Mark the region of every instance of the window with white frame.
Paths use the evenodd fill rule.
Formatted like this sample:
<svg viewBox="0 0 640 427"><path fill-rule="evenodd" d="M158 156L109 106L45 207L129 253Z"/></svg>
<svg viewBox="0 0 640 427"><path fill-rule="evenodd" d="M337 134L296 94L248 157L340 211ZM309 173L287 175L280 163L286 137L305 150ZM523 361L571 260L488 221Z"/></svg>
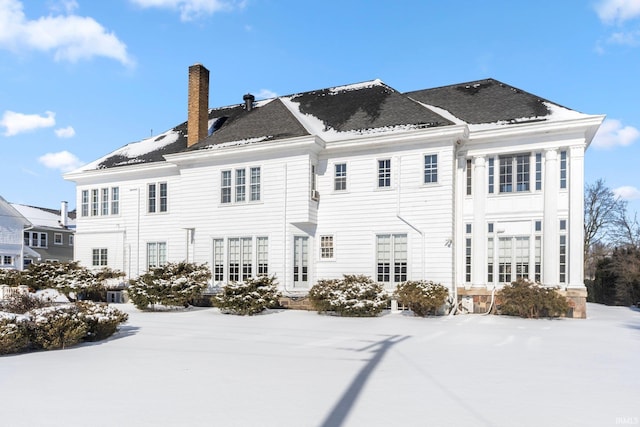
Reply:
<svg viewBox="0 0 640 427"><path fill-rule="evenodd" d="M567 151L561 151L560 154L560 188L562 189L566 189L567 187Z"/></svg>
<svg viewBox="0 0 640 427"><path fill-rule="evenodd" d="M492 194L493 192L494 194L494 168L495 170L494 162L494 158L489 158L488 161L488 193Z"/></svg>
<svg viewBox="0 0 640 427"><path fill-rule="evenodd" d="M106 248L96 248L92 249L92 265L95 266L107 266L108 264L108 249Z"/></svg>
<svg viewBox="0 0 640 427"><path fill-rule="evenodd" d="M536 153L535 156L535 190L539 192L542 188L542 154L540 153Z"/></svg>
<svg viewBox="0 0 640 427"><path fill-rule="evenodd" d="M92 189L91 192L91 216L98 216L99 212L99 190L97 189Z"/></svg>
<svg viewBox="0 0 640 427"><path fill-rule="evenodd" d="M213 239L213 277L214 283L224 282L224 239Z"/></svg>
<svg viewBox="0 0 640 427"><path fill-rule="evenodd" d="M345 163L334 164L334 191L345 191L347 188L347 164Z"/></svg>
<svg viewBox="0 0 640 427"><path fill-rule="evenodd" d="M73 246L74 244L74 235L69 235L69 241L68 239L69 245L69 246Z"/></svg>
<svg viewBox="0 0 640 427"><path fill-rule="evenodd" d="M46 248L48 245L48 237L47 233L31 232L24 232L24 242L27 246L34 247L39 247Z"/></svg>
<svg viewBox="0 0 640 427"><path fill-rule="evenodd" d="M529 191L530 181L530 154L520 154L518 155L500 156L499 159L500 172L499 181L499 190L501 193L520 192Z"/></svg>
<svg viewBox="0 0 640 427"><path fill-rule="evenodd" d="M530 263L530 238L527 236L507 236L498 238L498 283L508 283L514 281L519 278L529 279Z"/></svg>
<svg viewBox="0 0 640 427"><path fill-rule="evenodd" d="M82 190L81 195L81 214L84 218L85 217L89 215L89 190Z"/></svg>
<svg viewBox="0 0 640 427"><path fill-rule="evenodd" d="M0 260L3 266L12 266L13 264L13 258L12 256L4 255Z"/></svg>
<svg viewBox="0 0 640 427"><path fill-rule="evenodd" d="M391 159L384 159L382 160L378 160L378 188L387 188L391 187Z"/></svg>
<svg viewBox="0 0 640 427"><path fill-rule="evenodd" d="M438 160L436 154L430 155L424 155L424 184L431 183L437 183L438 177Z"/></svg>
<svg viewBox="0 0 640 427"><path fill-rule="evenodd" d="M160 182L158 183L151 183L147 184L147 213L160 213L168 211L168 190L166 182Z"/></svg>
<svg viewBox="0 0 640 427"><path fill-rule="evenodd" d="M320 255L321 259L334 259L334 240L333 235L321 235L320 238Z"/></svg>
<svg viewBox="0 0 640 427"><path fill-rule="evenodd" d="M265 276L269 274L268 265L268 237L256 237L257 269L257 276Z"/></svg>
<svg viewBox="0 0 640 427"><path fill-rule="evenodd" d="M560 220L559 251L559 283L567 283L567 222L565 219Z"/></svg>
<svg viewBox="0 0 640 427"><path fill-rule="evenodd" d="M498 240L498 281L501 283L511 282L512 258L512 237L500 237Z"/></svg>
<svg viewBox="0 0 640 427"><path fill-rule="evenodd" d="M384 283L400 283L407 280L407 234L385 234L376 236L376 254L377 276L377 281Z"/></svg>
<svg viewBox="0 0 640 427"><path fill-rule="evenodd" d="M252 238L241 238L241 249L242 271L242 281L251 278L253 274L253 257L252 253L253 251Z"/></svg>
<svg viewBox="0 0 640 427"><path fill-rule="evenodd" d="M468 196L472 195L472 175L473 171L472 166L472 159L467 159L466 162L466 195Z"/></svg>
<svg viewBox="0 0 640 427"><path fill-rule="evenodd" d="M529 237L525 237L521 236L515 238L515 267L516 279L522 278L527 280L529 276Z"/></svg>
<svg viewBox="0 0 640 427"><path fill-rule="evenodd" d="M316 202L319 198L319 195L317 191L317 167L315 164L311 164L310 169L310 196L312 200L316 200Z"/></svg>
<svg viewBox="0 0 640 427"><path fill-rule="evenodd" d="M157 268L167 263L167 246L166 242L147 242L147 269Z"/></svg>
<svg viewBox="0 0 640 427"><path fill-rule="evenodd" d="M471 273L472 265L471 267L472 257L472 242L471 233L472 229L471 224L466 224L465 231L466 231L465 244L465 282L470 284L471 280Z"/></svg>
<svg viewBox="0 0 640 427"><path fill-rule="evenodd" d="M102 188L101 191L101 215L105 216L110 214L109 213L109 188Z"/></svg>
<svg viewBox="0 0 640 427"><path fill-rule="evenodd" d="M111 190L111 214L114 215L118 215L119 213L119 187L112 187Z"/></svg>
<svg viewBox="0 0 640 427"><path fill-rule="evenodd" d="M225 170L221 171L220 196L220 202L223 204L229 204L233 202L238 203L243 203L249 201L256 202L261 200L261 167L251 167L248 171L248 178L247 175L247 169L243 168L239 169L235 169L235 175L233 170Z"/></svg>
<svg viewBox="0 0 640 427"><path fill-rule="evenodd" d="M487 244L487 282L490 284L494 282L494 236L489 236Z"/></svg>
<svg viewBox="0 0 640 427"><path fill-rule="evenodd" d="M63 237L62 233L54 233L54 244L57 245L62 245L63 243Z"/></svg>

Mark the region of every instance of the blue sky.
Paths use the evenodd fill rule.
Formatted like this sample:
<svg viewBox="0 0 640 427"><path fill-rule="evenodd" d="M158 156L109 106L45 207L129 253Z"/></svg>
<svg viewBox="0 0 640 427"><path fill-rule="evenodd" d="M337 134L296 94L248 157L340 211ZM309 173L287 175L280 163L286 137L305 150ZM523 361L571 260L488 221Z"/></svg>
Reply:
<svg viewBox="0 0 640 427"><path fill-rule="evenodd" d="M164 131L186 120L188 66L200 61L211 71L210 107L241 103L243 94L251 92L259 99L379 78L401 92L465 82L491 77L583 113L607 115L607 119L586 155L586 183L602 178L629 202L630 212L640 211L640 0L539 0L535 2L456 0L349 0L316 2L295 0L28 0L0 0L0 195L12 202L56 208L65 199L75 208L75 184L62 180L62 174L124 145Z"/></svg>

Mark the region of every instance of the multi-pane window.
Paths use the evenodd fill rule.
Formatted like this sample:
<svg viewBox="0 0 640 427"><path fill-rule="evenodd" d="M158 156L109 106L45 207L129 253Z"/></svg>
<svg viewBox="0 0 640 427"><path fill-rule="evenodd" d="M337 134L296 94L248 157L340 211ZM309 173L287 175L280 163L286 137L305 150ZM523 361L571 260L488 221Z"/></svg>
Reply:
<svg viewBox="0 0 640 427"><path fill-rule="evenodd" d="M92 265L95 266L107 266L107 256L108 252L107 248L94 248L96 249L92 249Z"/></svg>
<svg viewBox="0 0 640 427"><path fill-rule="evenodd" d="M320 237L320 255L322 259L330 259L334 258L334 241L332 235L324 235Z"/></svg>
<svg viewBox="0 0 640 427"><path fill-rule="evenodd" d="M560 154L560 188L567 188L567 152L565 151L561 151Z"/></svg>
<svg viewBox="0 0 640 427"><path fill-rule="evenodd" d="M114 215L118 215L119 213L119 187L112 187L111 190L111 214Z"/></svg>
<svg viewBox="0 0 640 427"><path fill-rule="evenodd" d="M347 186L347 163L334 164L334 191L342 191L346 190Z"/></svg>
<svg viewBox="0 0 640 427"><path fill-rule="evenodd" d="M228 204L232 202L241 203L248 201L261 201L261 167L251 167L247 176L247 170L243 168L241 169L235 169L235 176L232 170L227 170L221 171L221 183L220 187L221 191L220 201L224 204ZM247 190L247 183L250 188ZM232 179L234 180L232 184Z"/></svg>
<svg viewBox="0 0 640 427"><path fill-rule="evenodd" d="M424 155L424 183L437 183L438 173L438 168L437 155L433 154L434 155Z"/></svg>
<svg viewBox="0 0 640 427"><path fill-rule="evenodd" d="M4 255L0 260L2 261L2 265L6 265L5 266L9 265L13 265L13 257L11 256Z"/></svg>
<svg viewBox="0 0 640 427"><path fill-rule="evenodd" d="M47 241L47 237L48 237L47 233L40 233L40 247L46 247L48 246Z"/></svg>
<svg viewBox="0 0 640 427"><path fill-rule="evenodd" d="M84 218L85 217L89 215L89 190L82 190L81 195L81 214Z"/></svg>
<svg viewBox="0 0 640 427"><path fill-rule="evenodd" d="M407 234L388 234L386 235L380 235L376 236L376 253L377 275L377 281L388 283L399 283L407 280Z"/></svg>
<svg viewBox="0 0 640 427"><path fill-rule="evenodd" d="M529 274L529 237L515 237L515 257L516 275L516 279L521 278L528 278Z"/></svg>
<svg viewBox="0 0 640 427"><path fill-rule="evenodd" d="M559 236L559 283L566 283L567 263L566 264L567 246L566 241L567 235L563 234Z"/></svg>
<svg viewBox="0 0 640 427"><path fill-rule="evenodd" d="M520 154L522 155L508 156L499 156L500 165L499 190L501 193L506 192L518 192L529 191L530 175L530 158L529 154ZM515 178L514 175L514 169L515 171Z"/></svg>
<svg viewBox="0 0 640 427"><path fill-rule="evenodd" d="M468 223L469 224L465 224L465 235L466 233L465 242L465 282L471 282L471 265L472 243L471 233L472 231L472 224Z"/></svg>
<svg viewBox="0 0 640 427"><path fill-rule="evenodd" d="M74 245L74 235L69 235L69 245L72 246Z"/></svg>
<svg viewBox="0 0 640 427"><path fill-rule="evenodd" d="M539 192L542 188L542 154L540 153L536 153L535 158L535 190Z"/></svg>
<svg viewBox="0 0 640 427"><path fill-rule="evenodd" d="M259 201L261 197L261 183L260 185L261 177L261 171L260 167L251 167L250 170L250 187L251 191L250 198L251 201Z"/></svg>
<svg viewBox="0 0 640 427"><path fill-rule="evenodd" d="M494 283L494 238L489 236L487 244L487 283Z"/></svg>
<svg viewBox="0 0 640 427"><path fill-rule="evenodd" d="M91 215L96 217L99 213L99 193L98 189L92 189L91 192Z"/></svg>
<svg viewBox="0 0 640 427"><path fill-rule="evenodd" d="M500 237L498 240L498 281L502 283L511 282L512 257L512 237Z"/></svg>
<svg viewBox="0 0 640 427"><path fill-rule="evenodd" d="M213 239L213 279L215 283L224 281L224 239Z"/></svg>
<svg viewBox="0 0 640 427"><path fill-rule="evenodd" d="M229 238L228 241L228 261L229 281L236 282L240 281L240 238Z"/></svg>
<svg viewBox="0 0 640 427"><path fill-rule="evenodd" d="M535 236L534 261L535 265L534 274L534 281L540 284L541 280L541 236Z"/></svg>
<svg viewBox="0 0 640 427"><path fill-rule="evenodd" d="M391 159L385 159L383 160L378 160L378 188L387 188L391 187Z"/></svg>
<svg viewBox="0 0 640 427"><path fill-rule="evenodd" d="M268 275L268 237L256 237L257 255L257 276L263 276Z"/></svg>
<svg viewBox="0 0 640 427"><path fill-rule="evenodd" d="M24 243L31 247L47 247L47 233L29 232L24 232Z"/></svg>
<svg viewBox="0 0 640 427"><path fill-rule="evenodd" d="M105 216L110 214L109 213L109 189L107 188L102 188L101 191L101 215Z"/></svg>
<svg viewBox="0 0 640 427"><path fill-rule="evenodd" d="M231 170L226 170L221 172L221 203L231 203Z"/></svg>
<svg viewBox="0 0 640 427"><path fill-rule="evenodd" d="M494 158L489 158L488 161L488 193L494 193Z"/></svg>
<svg viewBox="0 0 640 427"><path fill-rule="evenodd" d="M167 250L166 242L147 242L147 268L149 269L159 267L166 264L166 248Z"/></svg>
<svg viewBox="0 0 640 427"><path fill-rule="evenodd" d="M235 202L244 202L246 199L246 173L245 169L237 169L235 176Z"/></svg>
<svg viewBox="0 0 640 427"><path fill-rule="evenodd" d="M312 164L310 168L310 195L311 199L316 200L318 200L317 183L316 165Z"/></svg>
<svg viewBox="0 0 640 427"><path fill-rule="evenodd" d="M148 213L167 212L168 208L168 192L167 183L151 183L147 185L148 193L147 197L148 205Z"/></svg>
<svg viewBox="0 0 640 427"><path fill-rule="evenodd" d="M252 238L241 238L241 248L242 270L242 280L244 281L252 277L253 270L253 266L252 245Z"/></svg>
<svg viewBox="0 0 640 427"><path fill-rule="evenodd" d="M467 158L466 163L466 195L471 195L472 193L472 160Z"/></svg>
<svg viewBox="0 0 640 427"><path fill-rule="evenodd" d="M57 245L62 245L63 243L63 237L62 233L54 233L54 244Z"/></svg>

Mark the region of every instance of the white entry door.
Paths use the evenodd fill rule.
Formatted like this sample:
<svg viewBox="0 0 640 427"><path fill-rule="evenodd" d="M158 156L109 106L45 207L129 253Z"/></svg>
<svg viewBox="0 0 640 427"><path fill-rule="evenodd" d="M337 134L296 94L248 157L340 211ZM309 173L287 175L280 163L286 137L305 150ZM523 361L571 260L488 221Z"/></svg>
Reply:
<svg viewBox="0 0 640 427"><path fill-rule="evenodd" d="M294 277L293 281L294 287L308 287L308 237L304 236L294 236L294 248L293 271Z"/></svg>

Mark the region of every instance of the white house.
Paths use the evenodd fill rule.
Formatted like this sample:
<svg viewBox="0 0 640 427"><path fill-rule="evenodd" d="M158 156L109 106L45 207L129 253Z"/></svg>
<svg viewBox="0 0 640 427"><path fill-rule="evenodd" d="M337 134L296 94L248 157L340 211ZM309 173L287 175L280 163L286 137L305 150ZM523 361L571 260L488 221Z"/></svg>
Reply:
<svg viewBox="0 0 640 427"><path fill-rule="evenodd" d="M23 270L24 266L24 258L31 257L36 258L40 256L23 243L23 232L32 228L32 224L19 212L13 206L0 196L0 268L7 269Z"/></svg>
<svg viewBox="0 0 640 427"><path fill-rule="evenodd" d="M425 279L443 283L461 298L467 295L475 304L469 309L482 309L493 289L521 277L563 288L574 304L574 316L583 317L586 293L583 281L583 155L604 117L579 113L492 79L402 93L377 80L256 101L248 94L241 103L227 107L208 109L209 71L199 64L190 67L188 121L158 136L126 145L64 177L77 183L77 224L75 258L87 266L110 266L134 277L163 262L184 260L209 263L213 272L212 286L261 274L275 274L284 294L303 294L320 278L337 278L344 274L366 274L392 290L401 281Z"/></svg>

